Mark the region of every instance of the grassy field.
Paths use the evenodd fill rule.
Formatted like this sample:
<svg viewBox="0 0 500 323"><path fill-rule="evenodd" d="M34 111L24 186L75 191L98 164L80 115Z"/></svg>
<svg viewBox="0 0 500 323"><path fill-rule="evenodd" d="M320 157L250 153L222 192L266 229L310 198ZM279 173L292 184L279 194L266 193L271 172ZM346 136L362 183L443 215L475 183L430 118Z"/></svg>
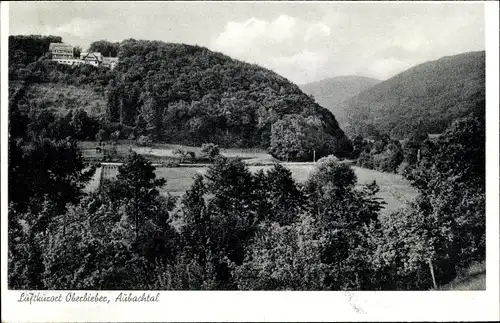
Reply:
<svg viewBox="0 0 500 323"><path fill-rule="evenodd" d="M194 152L197 158L202 157L201 147L197 147L172 144L153 144L148 147L138 146L135 141L129 140L120 140L116 145L106 144L103 150L111 150L114 146L117 155L124 157L128 155L129 149L137 153L144 156L149 160L157 163L173 161L180 162L180 157L173 152L177 149ZM244 148L240 149L234 148L221 149L221 155L230 158L242 158L247 164L260 163L271 163L277 161L263 149L253 148ZM89 159L99 159L103 157L104 153L97 153L96 148L99 142L93 141L80 142L79 146L82 151L84 158Z"/></svg>
<svg viewBox="0 0 500 323"><path fill-rule="evenodd" d="M28 88L26 95L29 100L37 103L42 108L49 109L60 114L65 114L70 110L81 108L85 110L92 115L102 115L105 111L107 102L105 93L98 88L96 88L89 86L80 86L66 85L51 83L47 83L43 84L37 84Z"/></svg>
<svg viewBox="0 0 500 323"><path fill-rule="evenodd" d="M453 290L457 291L468 290L486 290L486 267L485 263L477 263L472 265L466 270L458 275L453 281L446 285L440 287L438 290Z"/></svg>
<svg viewBox="0 0 500 323"><path fill-rule="evenodd" d="M384 214L392 212L400 208L408 201L417 195L417 191L405 180L400 175L379 172L358 167L353 167L358 180L358 186L371 182L375 180L381 188L378 194L387 204L383 212ZM175 196L181 196L185 191L189 189L196 174L205 174L207 168L203 167L184 167L180 168L157 168L156 173L158 177L165 178L167 181L163 191L171 194ZM295 164L293 165L285 165L291 170L293 179L300 183L304 183L315 169L314 164L299 165ZM271 168L273 166L249 166L250 171L254 172Z"/></svg>
<svg viewBox="0 0 500 323"><path fill-rule="evenodd" d="M381 189L377 195L387 203L383 212L385 214L395 211L417 195L417 191L405 180L399 175L376 171L353 166L358 182L358 186L369 183L375 180ZM201 148L171 144L154 144L149 147L140 147L133 141L121 140L115 146L118 154L126 156L130 149L146 157L153 162L161 163L168 161L179 162L179 158L173 153L178 148L194 152L197 156L201 156ZM182 196L190 187L196 174L205 174L206 170L205 166L193 164L193 167L157 167L156 173L158 177L165 178L167 182L162 191L175 196ZM252 172L269 169L276 160L263 149L222 149L221 154L229 158L242 158ZM284 163L292 172L293 179L299 183L304 183L315 169L315 163ZM80 142L80 147L86 157L92 158L99 157L95 150L98 145L95 141ZM99 183L100 170L99 168L87 189L92 190L96 189ZM254 164L263 164L268 166L259 166Z"/></svg>

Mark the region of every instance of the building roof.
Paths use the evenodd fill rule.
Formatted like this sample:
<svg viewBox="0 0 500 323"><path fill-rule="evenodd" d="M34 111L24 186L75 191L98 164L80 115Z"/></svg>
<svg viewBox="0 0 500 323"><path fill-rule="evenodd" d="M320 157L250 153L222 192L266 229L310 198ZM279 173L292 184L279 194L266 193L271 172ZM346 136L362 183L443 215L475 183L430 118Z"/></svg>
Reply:
<svg viewBox="0 0 500 323"><path fill-rule="evenodd" d="M80 54L80 58L83 59L94 59L100 61L102 61L102 54L99 52L94 52L86 53L88 52L83 52Z"/></svg>
<svg viewBox="0 0 500 323"><path fill-rule="evenodd" d="M49 47L49 51L51 51L57 49L62 49L71 50L74 48L71 45L62 43L50 43Z"/></svg>

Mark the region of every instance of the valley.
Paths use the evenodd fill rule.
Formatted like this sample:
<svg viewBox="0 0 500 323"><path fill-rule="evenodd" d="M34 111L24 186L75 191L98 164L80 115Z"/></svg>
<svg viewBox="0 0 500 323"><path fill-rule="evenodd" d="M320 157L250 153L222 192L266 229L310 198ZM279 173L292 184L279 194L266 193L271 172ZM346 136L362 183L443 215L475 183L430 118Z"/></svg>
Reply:
<svg viewBox="0 0 500 323"><path fill-rule="evenodd" d="M9 202L10 284L12 288L68 289L251 290L430 290L456 283L480 289L484 271L468 275L464 270L485 260L485 190L484 51L464 53L422 63L383 81L356 75L336 77L300 86L274 71L201 46L148 40L126 39L120 42L95 41L88 47L91 53L113 52L118 59L113 69L86 64L62 65L47 56L47 47L71 47L66 56L76 58L75 47L61 45L61 36L32 36L9 37ZM41 276L26 276L26 272L42 271ZM474 279L470 284L461 280L461 274Z"/></svg>

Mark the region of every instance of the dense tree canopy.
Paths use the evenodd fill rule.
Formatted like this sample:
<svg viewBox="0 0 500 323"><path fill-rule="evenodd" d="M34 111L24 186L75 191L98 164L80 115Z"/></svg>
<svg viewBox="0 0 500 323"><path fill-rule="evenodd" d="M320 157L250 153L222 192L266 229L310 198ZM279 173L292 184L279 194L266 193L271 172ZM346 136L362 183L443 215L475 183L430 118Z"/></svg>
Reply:
<svg viewBox="0 0 500 323"><path fill-rule="evenodd" d="M100 52L103 56L108 57L117 57L118 55L119 46L120 42L110 42L105 40L102 40L98 41L92 42L89 48L89 52Z"/></svg>
<svg viewBox="0 0 500 323"><path fill-rule="evenodd" d="M241 62L202 47L153 41L140 41L129 39L117 44L102 40L91 43L90 50L119 57L119 65L113 70L87 65L69 66L55 63L39 54L35 59L19 59L12 63L9 70L10 79L25 82L28 92L32 92L29 85L43 83L58 84L56 91L30 93L42 101L53 101L59 98L44 98L52 93L65 92L68 86L85 86L94 89L96 93L106 91L107 103L105 108L99 107L93 114L105 113L105 119L101 121L101 126L111 133L119 129L121 138L148 136L154 141L194 145L212 142L222 147L254 147L269 148L271 144L271 129L274 123L291 115L302 125L306 119L307 127L304 131L312 131L309 147L323 156L332 153L345 156L351 151L351 145L332 114L302 92L299 87L273 72L262 67ZM283 155L281 151L277 157L304 159L296 154ZM92 101L86 110L92 111L97 100ZM47 46L54 39L41 37ZM20 36L11 40L19 42L24 38ZM30 45L21 42L20 49Z"/></svg>
<svg viewBox="0 0 500 323"><path fill-rule="evenodd" d="M50 43L62 43L62 38L58 36L51 36L29 35L25 36L19 35L17 36L9 36L9 66L19 64L28 65L28 64L36 61L48 52Z"/></svg>
<svg viewBox="0 0 500 323"><path fill-rule="evenodd" d="M150 135L156 140L196 145L208 142L212 142L225 147L269 147L271 139L271 125L289 115L295 115L299 118L308 118L314 125L318 136L323 136L326 142L332 142L345 137L333 115L328 111L318 105L295 85L275 73L258 66L237 61L219 53L212 52L203 47L164 43L153 41L138 41L131 39L121 42L119 52L120 63L116 69L116 75L109 86L107 117L109 121L120 123L135 127L137 133ZM335 153L337 146L325 144L331 153ZM341 149L350 149L349 144ZM317 139L314 144L320 144Z"/></svg>

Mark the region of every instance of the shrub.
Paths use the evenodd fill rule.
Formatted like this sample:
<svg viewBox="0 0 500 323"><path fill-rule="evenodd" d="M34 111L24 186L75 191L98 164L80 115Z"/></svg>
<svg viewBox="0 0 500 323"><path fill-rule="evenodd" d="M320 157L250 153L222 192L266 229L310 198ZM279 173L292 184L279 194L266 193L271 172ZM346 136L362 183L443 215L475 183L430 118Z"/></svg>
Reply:
<svg viewBox="0 0 500 323"><path fill-rule="evenodd" d="M211 160L215 159L216 157L220 155L220 150L219 146L212 143L206 143L208 144L203 144L201 150L202 154Z"/></svg>
<svg viewBox="0 0 500 323"><path fill-rule="evenodd" d="M149 136L143 135L141 135L137 140L137 144L141 146L150 146L152 144L152 140Z"/></svg>

